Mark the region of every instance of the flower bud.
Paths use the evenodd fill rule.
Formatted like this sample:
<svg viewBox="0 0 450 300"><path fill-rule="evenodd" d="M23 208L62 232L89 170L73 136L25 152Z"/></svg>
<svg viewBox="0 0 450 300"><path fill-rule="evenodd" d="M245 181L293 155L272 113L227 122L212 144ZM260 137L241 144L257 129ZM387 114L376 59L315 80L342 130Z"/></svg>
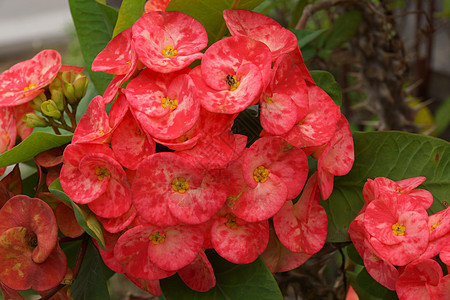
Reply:
<svg viewBox="0 0 450 300"><path fill-rule="evenodd" d="M75 96L75 90L73 85L74 84L65 82L64 84L63 91L64 95L67 99L67 101L71 104L73 104L77 102L77 98Z"/></svg>
<svg viewBox="0 0 450 300"><path fill-rule="evenodd" d="M85 74L79 73L75 76L75 79L73 83L73 84L75 92L75 97L79 100L80 100L85 96L88 84L88 79Z"/></svg>
<svg viewBox="0 0 450 300"><path fill-rule="evenodd" d="M63 73L62 71L60 78L62 79L63 83L73 83L73 82L75 79L75 75L74 71L64 71Z"/></svg>
<svg viewBox="0 0 450 300"><path fill-rule="evenodd" d="M56 104L53 100L50 99L42 103L41 108L43 114L47 116L51 117L55 119L59 119L61 117L61 113L58 109L57 105Z"/></svg>
<svg viewBox="0 0 450 300"><path fill-rule="evenodd" d="M45 101L47 101L47 99L45 95L45 93L42 93L37 96L31 101L30 100L29 105L36 111L41 111L41 104Z"/></svg>
<svg viewBox="0 0 450 300"><path fill-rule="evenodd" d="M47 127L48 125L48 123L42 118L38 116L34 113L27 113L22 116L22 120L27 126L28 127Z"/></svg>
<svg viewBox="0 0 450 300"><path fill-rule="evenodd" d="M55 103L56 104L59 111L64 111L65 101L64 95L62 89L56 89L50 94L52 95L52 99Z"/></svg>

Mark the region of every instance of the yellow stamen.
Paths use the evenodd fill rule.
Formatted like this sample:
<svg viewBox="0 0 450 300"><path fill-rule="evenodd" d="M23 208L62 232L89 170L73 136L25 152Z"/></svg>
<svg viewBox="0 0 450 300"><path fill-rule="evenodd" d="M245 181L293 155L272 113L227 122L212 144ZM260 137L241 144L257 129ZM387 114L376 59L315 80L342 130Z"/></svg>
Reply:
<svg viewBox="0 0 450 300"><path fill-rule="evenodd" d="M392 230L395 235L400 236L404 236L405 232L406 229L404 225L400 225L398 222L392 225Z"/></svg>
<svg viewBox="0 0 450 300"><path fill-rule="evenodd" d="M264 183L267 179L269 174L269 170L263 166L259 166L254 170L253 175L255 181L258 182Z"/></svg>
<svg viewBox="0 0 450 300"><path fill-rule="evenodd" d="M236 75L227 75L225 80L229 86L230 86L229 91L233 91L237 89L239 87L240 81L237 80Z"/></svg>
<svg viewBox="0 0 450 300"><path fill-rule="evenodd" d="M234 214L230 213L226 215L227 219L227 222L225 224L228 228L233 229L237 229L238 227L238 225L236 223L236 216Z"/></svg>
<svg viewBox="0 0 450 300"><path fill-rule="evenodd" d="M265 102L269 104L272 104L273 102L272 97L266 96L265 98Z"/></svg>
<svg viewBox="0 0 450 300"><path fill-rule="evenodd" d="M169 107L170 110L174 110L176 109L178 104L178 100L176 99L171 99L168 97L164 97L161 101L162 107L164 108Z"/></svg>
<svg viewBox="0 0 450 300"><path fill-rule="evenodd" d="M166 48L162 50L162 53L165 57L170 58L174 57L177 53L177 49L176 51L172 46L167 46Z"/></svg>
<svg viewBox="0 0 450 300"><path fill-rule="evenodd" d="M173 179L171 184L172 188L175 192L184 193L189 189L189 184L184 177L177 177L177 178Z"/></svg>
<svg viewBox="0 0 450 300"><path fill-rule="evenodd" d="M37 86L35 84L31 83L30 82L29 86L24 88L24 91L31 90L29 89L33 89Z"/></svg>
<svg viewBox="0 0 450 300"><path fill-rule="evenodd" d="M430 233L435 230L440 223L441 222L438 222L436 223L431 226Z"/></svg>
<svg viewBox="0 0 450 300"><path fill-rule="evenodd" d="M101 181L106 177L110 178L110 174L109 170L103 167L97 167L95 171L96 174L98 179L99 180Z"/></svg>
<svg viewBox="0 0 450 300"><path fill-rule="evenodd" d="M397 187L395 192L400 193L402 192L400 187Z"/></svg>
<svg viewBox="0 0 450 300"><path fill-rule="evenodd" d="M165 242L166 235L165 234L161 234L158 232L153 232L149 237L149 239L153 244L158 245L156 244L161 244Z"/></svg>

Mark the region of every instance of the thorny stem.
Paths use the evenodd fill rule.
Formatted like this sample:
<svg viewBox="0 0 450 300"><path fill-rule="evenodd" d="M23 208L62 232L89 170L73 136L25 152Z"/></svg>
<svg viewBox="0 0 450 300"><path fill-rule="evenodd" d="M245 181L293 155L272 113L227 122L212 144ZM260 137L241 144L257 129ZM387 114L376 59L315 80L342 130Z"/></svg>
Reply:
<svg viewBox="0 0 450 300"><path fill-rule="evenodd" d="M85 232L83 235L82 242L79 249L73 269L73 280L75 280L76 279L81 267L87 248L90 237ZM59 285L49 291L46 295L41 297L40 300L47 300L51 298L54 295L61 289L67 285L61 284L59 284Z"/></svg>

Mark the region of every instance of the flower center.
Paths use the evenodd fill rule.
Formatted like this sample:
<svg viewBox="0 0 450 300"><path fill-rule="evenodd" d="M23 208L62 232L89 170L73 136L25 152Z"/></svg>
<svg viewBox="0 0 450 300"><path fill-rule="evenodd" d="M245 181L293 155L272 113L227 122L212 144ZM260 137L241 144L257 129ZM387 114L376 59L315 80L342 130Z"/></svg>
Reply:
<svg viewBox="0 0 450 300"><path fill-rule="evenodd" d="M272 97L266 96L265 98L265 102L269 104L272 104L273 102Z"/></svg>
<svg viewBox="0 0 450 300"><path fill-rule="evenodd" d="M236 75L227 75L225 81L226 79L227 84L230 86L229 91L233 91L237 89L240 83L241 82L237 80Z"/></svg>
<svg viewBox="0 0 450 300"><path fill-rule="evenodd" d="M189 189L189 184L184 177L176 177L178 178L173 179L171 184L172 188L175 192L184 193Z"/></svg>
<svg viewBox="0 0 450 300"><path fill-rule="evenodd" d="M177 52L177 50L175 50L172 46L168 46L162 50L162 54L166 57L169 58L171 58L175 56Z"/></svg>
<svg viewBox="0 0 450 300"><path fill-rule="evenodd" d="M29 89L33 89L37 86L35 84L31 83L30 82L29 86L24 88L24 91L31 90Z"/></svg>
<svg viewBox="0 0 450 300"><path fill-rule="evenodd" d="M237 196L233 197L232 196L228 197L226 201L226 205L231 208L232 207L234 207L235 203L236 200L241 196L242 192L240 192Z"/></svg>
<svg viewBox="0 0 450 300"><path fill-rule="evenodd" d="M436 223L431 226L430 233L435 230L440 223L441 222L438 222Z"/></svg>
<svg viewBox="0 0 450 300"><path fill-rule="evenodd" d="M256 182L259 182L264 183L267 179L269 174L269 170L263 166L260 166L256 168L253 173L253 177Z"/></svg>
<svg viewBox="0 0 450 300"><path fill-rule="evenodd" d="M238 225L236 223L236 216L234 214L230 213L229 212L226 216L227 218L227 222L225 223L226 227L230 228L231 229L237 229L238 227Z"/></svg>
<svg viewBox="0 0 450 300"><path fill-rule="evenodd" d="M171 99L167 97L164 97L161 101L162 107L164 108L169 107L170 110L174 110L176 109L178 104L178 100L176 99Z"/></svg>
<svg viewBox="0 0 450 300"><path fill-rule="evenodd" d="M109 170L103 167L97 167L95 171L96 174L98 179L99 180L101 181L106 177L110 178L110 174Z"/></svg>
<svg viewBox="0 0 450 300"><path fill-rule="evenodd" d="M38 246L38 242L36 234L33 232L27 232L26 237L26 238L28 241L28 245L32 248L36 248Z"/></svg>
<svg viewBox="0 0 450 300"><path fill-rule="evenodd" d="M400 225L398 222L392 225L392 230L395 235L400 236L404 236L405 232L406 229L404 225Z"/></svg>
<svg viewBox="0 0 450 300"><path fill-rule="evenodd" d="M154 233L150 234L149 239L153 244L158 245L156 244L161 244L165 242L166 236L165 234L161 234L158 232L152 232Z"/></svg>

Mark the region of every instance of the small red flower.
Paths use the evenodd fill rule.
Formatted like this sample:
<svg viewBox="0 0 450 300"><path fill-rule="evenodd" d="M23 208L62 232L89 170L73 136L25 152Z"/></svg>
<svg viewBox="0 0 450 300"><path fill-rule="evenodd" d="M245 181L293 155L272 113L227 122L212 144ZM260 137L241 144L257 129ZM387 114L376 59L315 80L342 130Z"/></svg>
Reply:
<svg viewBox="0 0 450 300"><path fill-rule="evenodd" d="M0 74L0 106L16 106L22 104L31 100L43 91L43 88L49 84L57 75L61 67L61 58L59 53L54 50L43 50L34 56L32 59L21 62L15 65L8 70Z"/></svg>

